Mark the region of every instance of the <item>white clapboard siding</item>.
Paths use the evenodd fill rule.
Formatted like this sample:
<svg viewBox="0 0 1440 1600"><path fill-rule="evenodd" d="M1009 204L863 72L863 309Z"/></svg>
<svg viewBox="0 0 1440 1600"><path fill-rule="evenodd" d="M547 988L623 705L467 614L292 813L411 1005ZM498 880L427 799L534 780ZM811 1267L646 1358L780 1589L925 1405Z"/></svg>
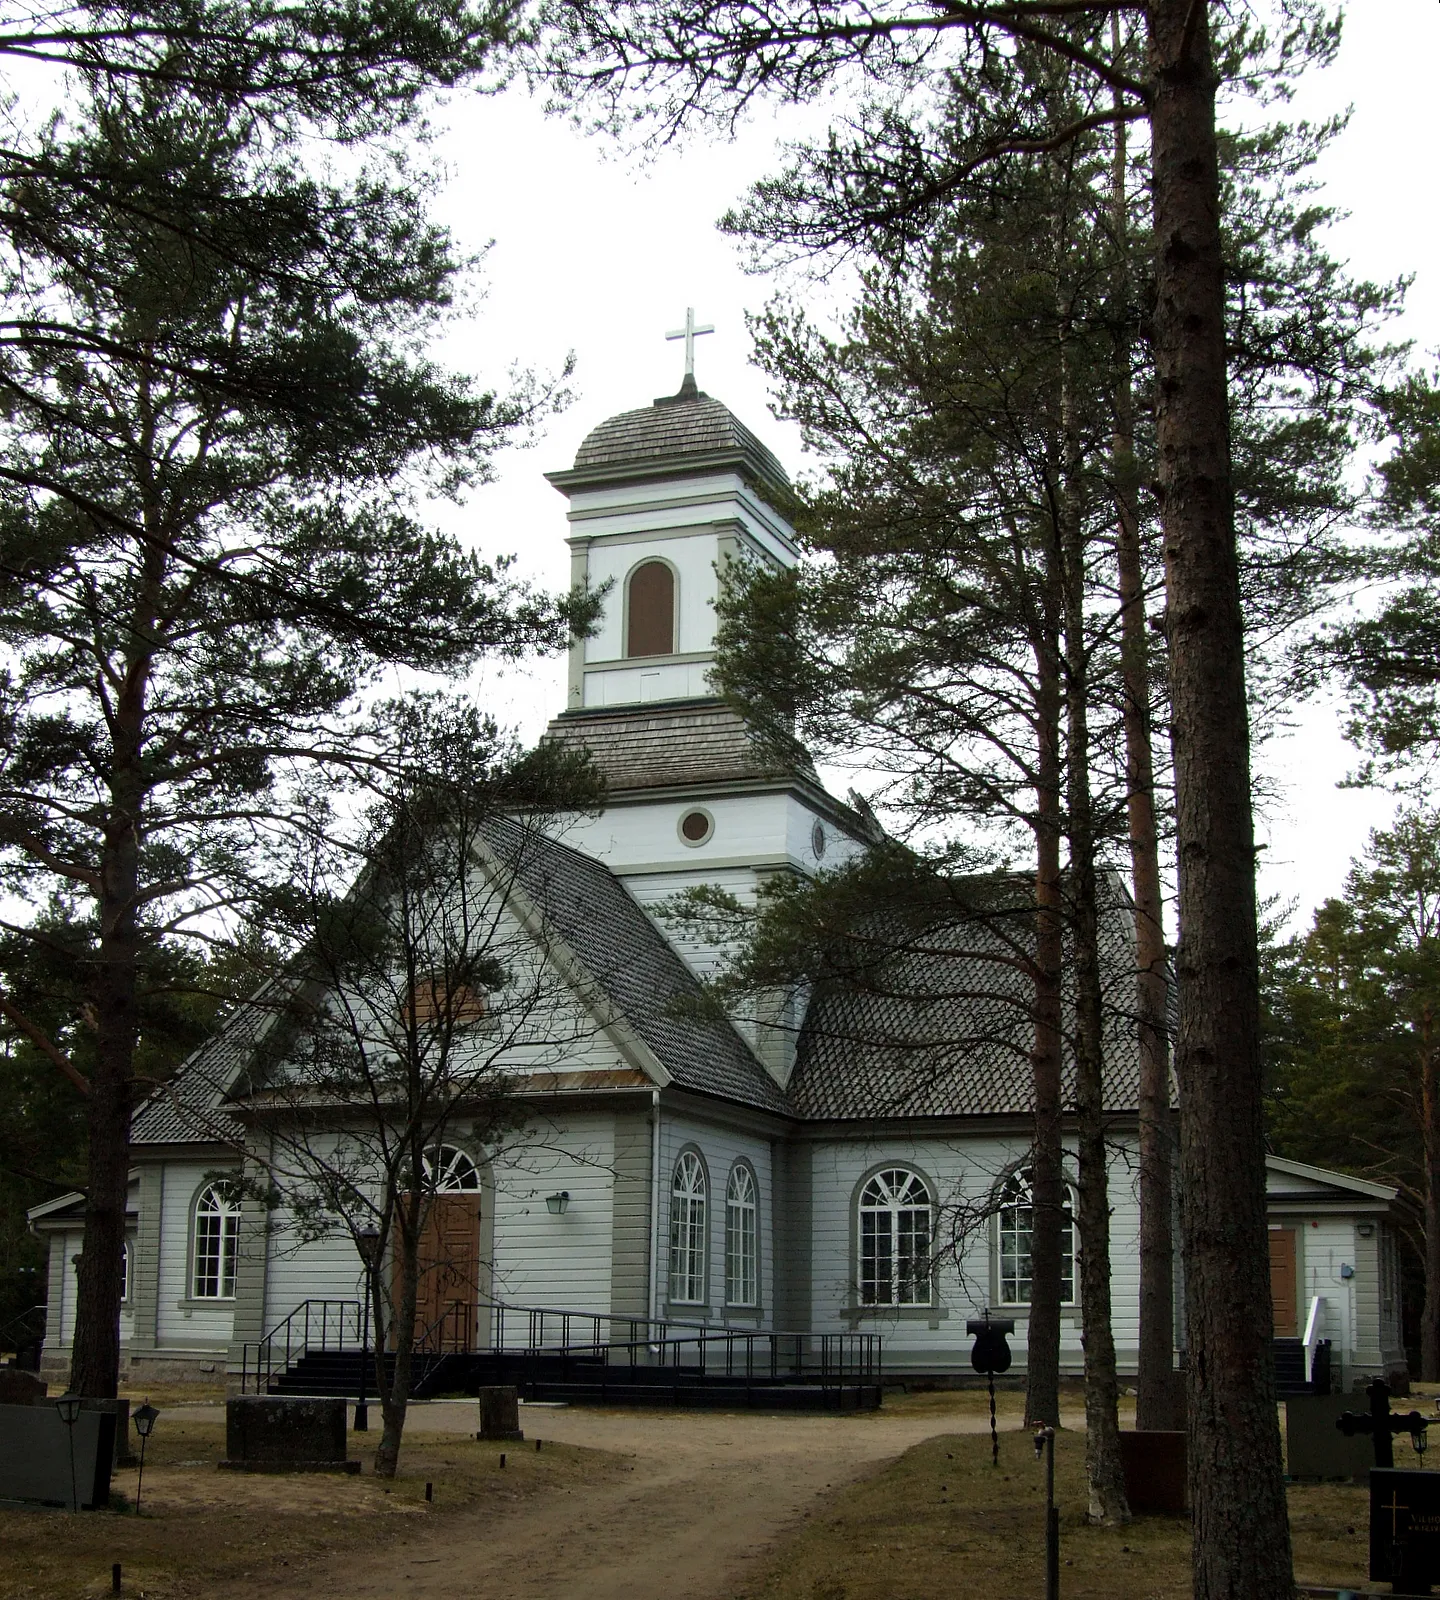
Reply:
<svg viewBox="0 0 1440 1600"><path fill-rule="evenodd" d="M264 1324L267 1335L307 1300L359 1301L364 1293L361 1267L355 1246L347 1232L319 1239L304 1239L296 1228L292 1213L282 1206L272 1213Z"/></svg>
<svg viewBox="0 0 1440 1600"><path fill-rule="evenodd" d="M1359 1272L1348 1280L1341 1273L1342 1266L1356 1267L1356 1238L1353 1220L1345 1217L1325 1217L1300 1222L1297 1226L1297 1269L1303 1285L1301 1315L1305 1315L1312 1299L1318 1295L1326 1300L1321 1334L1332 1341L1332 1362L1340 1363L1345 1383L1357 1358L1370 1366L1379 1366L1378 1287L1375 1274Z"/></svg>
<svg viewBox="0 0 1440 1600"><path fill-rule="evenodd" d="M540 1130L494 1165L493 1291L496 1298L511 1304L604 1313L610 1309L613 1194L614 1115L574 1113L562 1127ZM545 1197L565 1191L570 1197L563 1215L550 1212Z"/></svg>
<svg viewBox="0 0 1440 1600"><path fill-rule="evenodd" d="M231 1338L234 1301L195 1301L191 1295L191 1234L195 1201L215 1175L216 1165L199 1162L168 1162L163 1173L157 1307L157 1344L162 1348L197 1348L223 1350Z"/></svg>
<svg viewBox="0 0 1440 1600"><path fill-rule="evenodd" d="M705 1163L708 1179L708 1290L705 1307L676 1306L671 1309L677 1318L723 1324L732 1320L739 1327L773 1327L774 1291L774 1190L772 1152L768 1139L696 1118L665 1115L662 1120L660 1170L659 1300L662 1316L668 1300L669 1266L669 1219L672 1179L677 1161L685 1148L697 1148ZM760 1317L757 1325L754 1309L725 1307L725 1248L726 1192L732 1166L743 1158L754 1169L758 1198Z"/></svg>
<svg viewBox="0 0 1440 1600"><path fill-rule="evenodd" d="M1025 1157L1027 1141L984 1137L948 1139L888 1137L818 1143L814 1148L812 1171L812 1325L816 1332L869 1331L884 1336L886 1368L967 1369L971 1345L964 1324L987 1308L1018 1321L1012 1346L1022 1367L1025 1347L1025 1308L999 1305L993 1225L987 1223L956 1242L952 1222L956 1205L983 1198L1005 1172ZM881 1311L851 1320L842 1313L858 1301L855 1210L862 1179L876 1168L890 1164L913 1168L924 1176L939 1204L935 1317L909 1307L900 1315ZM1131 1264L1138 1221L1129 1161L1112 1156L1110 1194L1112 1214L1112 1304L1122 1365L1133 1365L1138 1317L1138 1280ZM1078 1307L1062 1320L1061 1361L1068 1370L1078 1370L1081 1360Z"/></svg>

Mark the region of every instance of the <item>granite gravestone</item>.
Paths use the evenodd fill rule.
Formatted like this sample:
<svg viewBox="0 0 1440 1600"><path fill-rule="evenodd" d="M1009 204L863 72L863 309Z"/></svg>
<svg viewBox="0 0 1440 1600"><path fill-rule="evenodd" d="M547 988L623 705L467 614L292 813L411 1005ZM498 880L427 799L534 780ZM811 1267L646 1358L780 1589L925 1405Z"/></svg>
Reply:
<svg viewBox="0 0 1440 1600"><path fill-rule="evenodd" d="M67 1509L74 1502L80 1510L108 1508L115 1447L114 1430L117 1421L113 1411L81 1409L73 1426L67 1426L52 1402L26 1405L0 1405L0 1500Z"/></svg>
<svg viewBox="0 0 1440 1600"><path fill-rule="evenodd" d="M518 1390L515 1386L481 1386L478 1392L480 1427L477 1439L523 1441L524 1435L519 1425Z"/></svg>
<svg viewBox="0 0 1440 1600"><path fill-rule="evenodd" d="M1286 1471L1291 1479L1363 1481L1375 1459L1371 1436L1357 1433L1347 1436L1337 1428L1341 1416L1354 1410L1354 1396L1318 1394L1291 1397L1286 1400Z"/></svg>
<svg viewBox="0 0 1440 1600"><path fill-rule="evenodd" d="M1398 1469L1373 1468L1370 1473L1370 1578L1389 1582L1397 1592L1426 1595L1440 1578L1440 1473Z"/></svg>
<svg viewBox="0 0 1440 1600"><path fill-rule="evenodd" d="M307 1398L272 1396L239 1396L226 1401L226 1459L218 1464L224 1469L257 1472L360 1472L360 1461L347 1459L346 1400L339 1398Z"/></svg>

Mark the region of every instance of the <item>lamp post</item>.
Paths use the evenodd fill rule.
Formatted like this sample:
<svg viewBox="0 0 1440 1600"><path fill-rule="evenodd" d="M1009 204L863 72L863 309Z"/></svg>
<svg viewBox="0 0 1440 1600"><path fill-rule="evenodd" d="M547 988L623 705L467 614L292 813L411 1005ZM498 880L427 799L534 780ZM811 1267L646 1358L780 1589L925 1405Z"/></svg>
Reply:
<svg viewBox="0 0 1440 1600"><path fill-rule="evenodd" d="M159 1414L158 1409L149 1404L148 1397L144 1404L135 1411L133 1418L134 1424L140 1439L140 1456L135 1507L136 1516L140 1513L146 1446L148 1439Z"/></svg>
<svg viewBox="0 0 1440 1600"><path fill-rule="evenodd" d="M68 1392L56 1399L55 1406L61 1420L66 1425L69 1448L70 1482L71 1486L71 1511L78 1511L78 1497L75 1478L74 1429L82 1408L82 1397Z"/></svg>
<svg viewBox="0 0 1440 1600"><path fill-rule="evenodd" d="M359 1231L356 1237L357 1248L365 1266L362 1311L362 1359L354 1423L355 1431L368 1431L368 1407L366 1395L370 1352L370 1313L372 1294L372 1279L379 1256L381 1237L378 1229L371 1223Z"/></svg>
<svg viewBox="0 0 1440 1600"><path fill-rule="evenodd" d="M1054 1455L1055 1431L1053 1427L1043 1426L1035 1433L1034 1442L1037 1459L1043 1455L1046 1460L1046 1548L1045 1561L1046 1583L1046 1600L1059 1600L1059 1515L1054 1496Z"/></svg>

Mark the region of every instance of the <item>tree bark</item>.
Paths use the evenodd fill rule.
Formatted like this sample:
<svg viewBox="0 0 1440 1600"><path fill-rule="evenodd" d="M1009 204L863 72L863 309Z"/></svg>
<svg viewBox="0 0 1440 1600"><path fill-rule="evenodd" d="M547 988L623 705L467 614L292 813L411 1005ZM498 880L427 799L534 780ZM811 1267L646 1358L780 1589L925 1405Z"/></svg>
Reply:
<svg viewBox="0 0 1440 1600"><path fill-rule="evenodd" d="M1440 1053L1431 1046L1427 1016L1421 1069L1424 1169L1424 1265L1425 1289L1420 1332L1421 1381L1433 1382L1440 1378Z"/></svg>
<svg viewBox="0 0 1440 1600"><path fill-rule="evenodd" d="M394 1362L387 1382L383 1357L377 1358L377 1375L382 1414L382 1434L374 1459L375 1476L392 1480L396 1475L412 1384L415 1325L418 1295L420 1241L426 1212L425 1198L416 1192L399 1196L397 1208L396 1248L392 1265L392 1285L389 1297L393 1319L390 1335L393 1345ZM412 1171L420 1172L419 1157L412 1160ZM388 1298L376 1295L377 1304Z"/></svg>
<svg viewBox="0 0 1440 1600"><path fill-rule="evenodd" d="M1136 961L1136 1035L1139 1071L1139 1334L1136 1427L1143 1430L1177 1430L1184 1427L1183 1399L1174 1366L1173 1123L1170 1102L1168 987L1154 779L1149 652L1134 443L1125 123L1116 122L1112 180L1112 215L1117 267L1115 319L1116 338L1112 456L1117 522L1117 553L1128 831L1132 876ZM1112 39L1118 56L1119 17L1112 17Z"/></svg>
<svg viewBox="0 0 1440 1600"><path fill-rule="evenodd" d="M1061 535L1066 681L1066 789L1068 817L1070 923L1075 1014L1075 1090L1078 1154L1077 1246L1085 1375L1086 1457L1090 1521L1109 1526L1130 1521L1120 1454L1118 1410L1119 1390L1112 1319L1110 1241L1104 1090L1103 998L1099 960L1099 913L1088 726L1089 656L1085 631L1085 560L1080 446L1075 424L1072 379L1066 346L1069 311L1063 296L1060 308L1062 450Z"/></svg>
<svg viewBox="0 0 1440 1600"><path fill-rule="evenodd" d="M1215 82L1205 0L1150 0L1148 11L1156 281L1155 336L1158 489L1164 528L1178 848L1179 913L1177 1073L1181 1087L1182 1232L1187 1276L1189 1447L1195 1600L1293 1600L1294 1589L1273 1373L1261 1105L1256 907L1243 644L1229 452L1226 349L1215 118Z"/></svg>
<svg viewBox="0 0 1440 1600"><path fill-rule="evenodd" d="M147 646L153 635L165 562L162 543L157 538L146 546L130 632L131 641L111 718L113 749L109 812L101 843L98 890L99 950L94 984L96 1059L87 1106L87 1187L82 1251L77 1270L76 1313L69 1382L71 1392L103 1399L117 1396L120 1367L120 1315L138 1015L140 837L146 793L143 747L152 656Z"/></svg>
<svg viewBox="0 0 1440 1600"><path fill-rule="evenodd" d="M1049 627L1036 648L1038 749L1035 823L1037 912L1034 989L1034 1038L1032 1058L1034 1141L1031 1162L1031 1298L1027 1328L1026 1421L1035 1426L1058 1426L1062 1243L1065 1197L1062 1148L1063 916L1061 873L1061 701L1057 638Z"/></svg>

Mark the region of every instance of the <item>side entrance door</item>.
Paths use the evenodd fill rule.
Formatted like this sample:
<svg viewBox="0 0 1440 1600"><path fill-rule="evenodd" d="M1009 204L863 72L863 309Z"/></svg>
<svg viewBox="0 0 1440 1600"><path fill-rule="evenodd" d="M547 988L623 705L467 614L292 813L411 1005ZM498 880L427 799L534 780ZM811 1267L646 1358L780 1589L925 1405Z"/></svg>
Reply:
<svg viewBox="0 0 1440 1600"><path fill-rule="evenodd" d="M480 1282L480 1193L440 1193L433 1197L421 1240L414 1337L434 1353L468 1352L475 1348L476 1316Z"/></svg>
<svg viewBox="0 0 1440 1600"><path fill-rule="evenodd" d="M1298 1333L1296 1235L1293 1228L1273 1228L1269 1230L1270 1277L1275 1337L1296 1337Z"/></svg>

